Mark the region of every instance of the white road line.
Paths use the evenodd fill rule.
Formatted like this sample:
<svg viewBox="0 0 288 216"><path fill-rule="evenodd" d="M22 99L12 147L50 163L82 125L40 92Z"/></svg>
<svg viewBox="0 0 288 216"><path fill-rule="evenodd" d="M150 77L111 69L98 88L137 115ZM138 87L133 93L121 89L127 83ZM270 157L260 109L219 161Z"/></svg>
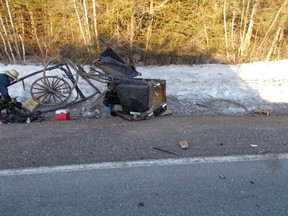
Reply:
<svg viewBox="0 0 288 216"><path fill-rule="evenodd" d="M141 167L156 166L179 165L189 164L204 163L216 163L229 162L252 161L271 160L280 159L278 160L288 159L288 153L282 153L280 154L276 154L254 155L247 155L225 156L203 157L191 157L176 159L167 159L151 160L131 161L109 162L86 164L57 166L43 167L32 168L14 169L0 170L0 177L6 176L25 175L37 174L52 173L60 172L81 171L87 170L108 169L122 168Z"/></svg>

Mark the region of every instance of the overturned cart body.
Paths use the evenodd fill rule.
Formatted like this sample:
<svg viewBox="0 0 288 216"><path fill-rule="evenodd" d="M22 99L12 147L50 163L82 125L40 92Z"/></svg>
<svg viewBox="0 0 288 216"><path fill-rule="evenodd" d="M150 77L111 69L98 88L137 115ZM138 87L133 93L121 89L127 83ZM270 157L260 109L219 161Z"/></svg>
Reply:
<svg viewBox="0 0 288 216"><path fill-rule="evenodd" d="M138 79L134 78L133 80L117 84L114 90L107 92L105 96L104 104L111 109L111 114L120 115L122 114L142 117L146 118L152 115L157 116L161 114L167 109L166 98L166 80L148 79Z"/></svg>
<svg viewBox="0 0 288 216"><path fill-rule="evenodd" d="M106 73L113 79L107 84L108 90L105 94L104 99L104 103L110 110L112 115L119 116L130 119L144 119L149 117L152 115L157 116L163 113L167 109L166 98L166 80L156 79L148 79L134 78L140 74L134 66L128 66L109 46L94 63L96 70L99 68L105 73Z"/></svg>

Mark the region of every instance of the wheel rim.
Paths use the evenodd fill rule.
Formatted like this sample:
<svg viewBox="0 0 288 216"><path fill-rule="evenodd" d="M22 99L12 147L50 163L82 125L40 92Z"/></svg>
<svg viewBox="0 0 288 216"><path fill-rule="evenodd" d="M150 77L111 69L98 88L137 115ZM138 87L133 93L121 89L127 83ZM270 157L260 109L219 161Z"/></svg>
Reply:
<svg viewBox="0 0 288 216"><path fill-rule="evenodd" d="M36 80L35 81L31 86L30 93L31 91L32 98L42 105L60 105L64 103L68 100L70 96L72 91L71 87L67 81L62 78L60 78L56 76L47 76L44 78L42 77Z"/></svg>

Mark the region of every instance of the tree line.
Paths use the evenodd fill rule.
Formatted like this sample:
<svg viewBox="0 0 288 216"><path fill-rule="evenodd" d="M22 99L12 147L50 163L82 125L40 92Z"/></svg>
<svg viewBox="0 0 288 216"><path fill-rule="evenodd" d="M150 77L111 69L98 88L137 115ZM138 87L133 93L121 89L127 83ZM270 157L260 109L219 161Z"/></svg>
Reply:
<svg viewBox="0 0 288 216"><path fill-rule="evenodd" d="M86 60L97 56L105 47L99 40L100 35L104 37L108 45L130 62L146 64L191 64L220 62L221 63L238 63L268 60L275 60L287 58L288 38L288 0L160 0L28 0L0 0L0 59L10 63L24 63L29 56L38 57L42 62L55 55L67 44L72 44L78 57Z"/></svg>

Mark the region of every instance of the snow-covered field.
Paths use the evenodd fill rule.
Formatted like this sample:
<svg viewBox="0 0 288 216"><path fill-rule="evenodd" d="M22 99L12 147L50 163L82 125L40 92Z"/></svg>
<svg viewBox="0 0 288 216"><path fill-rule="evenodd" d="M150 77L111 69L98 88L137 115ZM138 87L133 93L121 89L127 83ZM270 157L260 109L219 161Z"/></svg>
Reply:
<svg viewBox="0 0 288 216"><path fill-rule="evenodd" d="M225 114L244 114L257 109L268 110L275 112L288 112L288 60L282 60L270 62L258 62L247 64L231 65L215 64L193 65L141 66L135 68L143 74L139 78L162 79L166 80L166 91L168 108L172 109L174 113L183 114L211 113L211 109L217 112ZM12 97L18 97L18 100L22 102L31 97L30 92L30 86L36 78L43 76L41 74L30 77L24 80L25 86L25 90L20 82L8 88ZM28 64L24 65L8 65L0 64L0 70L15 69L20 73L19 78L43 69L43 65ZM79 86L86 96L90 94L94 91L83 80L79 80ZM101 90L105 90L105 84L100 83L96 83ZM86 103L83 103L79 109L85 110ZM100 102L99 106L102 106Z"/></svg>

